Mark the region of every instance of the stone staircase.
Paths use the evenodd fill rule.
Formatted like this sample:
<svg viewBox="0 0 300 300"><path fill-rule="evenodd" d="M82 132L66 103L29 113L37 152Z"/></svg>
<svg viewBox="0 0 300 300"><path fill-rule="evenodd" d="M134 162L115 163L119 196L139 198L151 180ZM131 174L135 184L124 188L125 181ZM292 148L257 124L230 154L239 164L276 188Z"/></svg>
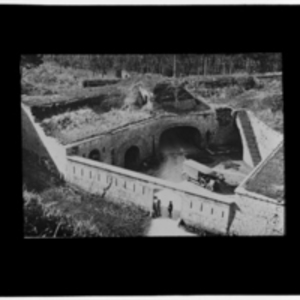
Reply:
<svg viewBox="0 0 300 300"><path fill-rule="evenodd" d="M261 162L262 158L258 147L256 138L251 124L250 120L246 111L242 110L241 109L238 114L246 139L250 153L254 166L255 166Z"/></svg>

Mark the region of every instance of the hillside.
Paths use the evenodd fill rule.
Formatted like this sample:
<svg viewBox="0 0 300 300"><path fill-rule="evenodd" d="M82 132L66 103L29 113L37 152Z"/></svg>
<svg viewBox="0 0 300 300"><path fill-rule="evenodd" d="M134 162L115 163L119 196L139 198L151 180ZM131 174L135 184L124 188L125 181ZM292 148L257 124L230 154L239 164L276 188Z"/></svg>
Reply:
<svg viewBox="0 0 300 300"><path fill-rule="evenodd" d="M22 79L22 102L31 107L32 113L48 135L56 137L62 144L68 144L84 138L90 137L129 123L135 122L161 114L180 114L226 106L234 108L245 108L254 112L256 116L273 129L283 133L283 97L281 76L272 77L251 76L246 74L207 76L186 76L176 79L156 74L135 74L130 78L100 87L83 87L82 82L86 79L99 80L100 74L96 72L63 67L49 63L45 63L25 73ZM105 199L105 194L97 196L89 194L68 185L45 166L32 154L23 149L23 186L25 235L32 237L57 237L139 236L143 236L149 226L150 216L144 211L134 206L110 202ZM283 164L281 155L261 176L265 179L271 174L276 175L280 185L282 180L274 170ZM251 185L260 188L256 181Z"/></svg>
<svg viewBox="0 0 300 300"><path fill-rule="evenodd" d="M197 96L205 100L211 107L229 106L235 109L247 109L251 111L262 121L267 125L278 132L283 133L284 124L283 123L283 100L282 77L280 77L255 79L255 82L247 86L238 84L224 86L215 84L213 88L198 85L195 81L191 81L188 86L189 90Z"/></svg>
<svg viewBox="0 0 300 300"><path fill-rule="evenodd" d="M47 169L45 165L39 163L35 156L31 153L23 149L23 189L24 211L24 237L98 237L103 236L107 237L142 236L147 232L150 222L150 217L148 213L139 208L129 204L115 203L108 201L104 197L92 195L83 191L68 185Z"/></svg>
<svg viewBox="0 0 300 300"><path fill-rule="evenodd" d="M87 78L99 80L100 76L89 71L58 67L49 63L41 65L24 75L22 101L27 105L31 106L32 113L48 135L56 137L63 144L67 144L103 133L114 128L145 119L158 114L170 114L185 113L191 111L205 110L215 107L227 105L236 108L244 108L252 110L258 118L277 131L283 132L283 101L281 77L277 76L272 79L260 75L250 76L246 74L203 76L188 76L177 79L170 78L157 74L136 74L131 77L106 86L83 88L82 81ZM145 102L140 89L149 96L149 100ZM34 90L26 90L27 83L34 86ZM175 99L179 99L177 105Z"/></svg>

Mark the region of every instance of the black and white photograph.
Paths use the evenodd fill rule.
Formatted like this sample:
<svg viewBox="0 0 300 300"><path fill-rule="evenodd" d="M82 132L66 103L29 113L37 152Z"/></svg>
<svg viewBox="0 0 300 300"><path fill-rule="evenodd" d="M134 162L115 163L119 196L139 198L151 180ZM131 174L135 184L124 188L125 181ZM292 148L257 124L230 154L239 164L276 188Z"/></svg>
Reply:
<svg viewBox="0 0 300 300"><path fill-rule="evenodd" d="M245 53L216 53L129 54L25 54L20 56L21 95L24 232L24 238L73 238L183 236L193 238L209 236L285 236L284 155L282 65L282 54L269 52Z"/></svg>

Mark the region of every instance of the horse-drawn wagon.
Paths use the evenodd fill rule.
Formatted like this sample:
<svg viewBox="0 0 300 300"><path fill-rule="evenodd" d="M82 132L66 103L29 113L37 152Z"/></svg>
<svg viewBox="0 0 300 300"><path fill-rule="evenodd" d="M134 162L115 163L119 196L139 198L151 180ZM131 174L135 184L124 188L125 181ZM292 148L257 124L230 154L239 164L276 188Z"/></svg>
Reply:
<svg viewBox="0 0 300 300"><path fill-rule="evenodd" d="M212 169L206 166L196 162L192 160L185 160L183 166L183 172L182 176L183 180L186 180L194 183L208 189L214 192L214 188L215 182L224 181L224 176L221 174L219 174Z"/></svg>

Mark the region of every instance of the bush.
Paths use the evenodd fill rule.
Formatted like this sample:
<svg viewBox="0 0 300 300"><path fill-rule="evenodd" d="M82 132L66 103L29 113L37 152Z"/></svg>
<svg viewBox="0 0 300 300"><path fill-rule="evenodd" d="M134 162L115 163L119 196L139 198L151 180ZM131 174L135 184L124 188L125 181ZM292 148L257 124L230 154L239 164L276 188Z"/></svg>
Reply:
<svg viewBox="0 0 300 300"><path fill-rule="evenodd" d="M226 92L227 96L227 97L232 98L236 97L238 95L242 94L244 92L244 88L240 86L235 86L228 88Z"/></svg>
<svg viewBox="0 0 300 300"><path fill-rule="evenodd" d="M22 80L24 79L27 83L33 85L37 89L33 95L44 95L43 89L46 89L50 95L49 89L53 94L58 93L62 90L67 90L71 88L80 86L83 79L91 78L95 78L99 77L99 74L95 74L89 70L84 70L69 68L65 68L58 65L54 63L47 62L35 66L35 67L28 71L27 69L23 68L22 73L23 73ZM22 90L26 90L25 86Z"/></svg>
<svg viewBox="0 0 300 300"><path fill-rule="evenodd" d="M42 204L33 197L29 202L25 203L24 208L24 233L25 237L70 237L74 236L74 229L70 221L66 218L58 215L50 214L46 207L42 206Z"/></svg>
<svg viewBox="0 0 300 300"><path fill-rule="evenodd" d="M39 195L23 190L24 206L24 233L26 237L98 237L103 236L107 237L142 236L149 226L150 219L145 211L137 206L111 202L89 194L77 191L70 188L64 187L62 188L52 188Z"/></svg>
<svg viewBox="0 0 300 300"><path fill-rule="evenodd" d="M80 202L80 197L72 191L72 190L65 187L56 187L58 188L47 189L46 191L42 192L41 196L43 200L44 203L51 202L55 202L62 203L66 201L75 202Z"/></svg>

